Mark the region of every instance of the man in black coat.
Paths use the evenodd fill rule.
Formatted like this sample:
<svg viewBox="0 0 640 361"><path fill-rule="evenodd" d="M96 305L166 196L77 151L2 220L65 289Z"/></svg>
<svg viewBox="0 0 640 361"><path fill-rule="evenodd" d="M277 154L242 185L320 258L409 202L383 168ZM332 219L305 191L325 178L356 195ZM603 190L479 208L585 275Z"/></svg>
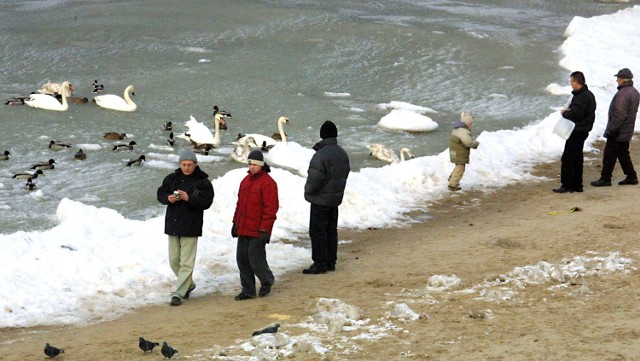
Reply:
<svg viewBox="0 0 640 361"><path fill-rule="evenodd" d="M568 107L561 112L563 117L575 123L575 127L569 138L566 140L563 154L561 160L561 187L552 190L557 193L576 192L583 192L583 147L586 140L595 120L596 101L594 96L586 84L585 77L582 72L577 71L570 74L570 80L573 97Z"/></svg>
<svg viewBox="0 0 640 361"><path fill-rule="evenodd" d="M338 207L342 202L350 167L349 158L345 151L337 143L337 128L333 122L327 121L321 126L320 133L321 141L315 144L313 148L316 152L310 162L304 195L306 200L311 203L309 233L311 240L313 264L308 268L303 270L303 274L319 274L334 271L337 258L337 248L338 236L337 232L338 214Z"/></svg>
<svg viewBox="0 0 640 361"><path fill-rule="evenodd" d="M178 278L177 284L171 294L171 306L179 306L183 299L188 299L191 292L196 286L192 280L192 276L195 263L198 237L202 236L203 216L204 211L212 205L214 194L213 186L208 179L208 175L199 168L195 153L190 149L185 149L180 153L179 160L180 168L165 177L157 192L157 198L159 202L167 206L165 218L165 232L168 236L169 244L169 262L172 270Z"/></svg>

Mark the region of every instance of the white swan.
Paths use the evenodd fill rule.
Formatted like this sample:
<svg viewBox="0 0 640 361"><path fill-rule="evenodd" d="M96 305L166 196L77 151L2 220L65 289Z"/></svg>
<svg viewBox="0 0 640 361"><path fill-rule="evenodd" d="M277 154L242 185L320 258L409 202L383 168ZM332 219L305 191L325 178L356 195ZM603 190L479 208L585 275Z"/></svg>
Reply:
<svg viewBox="0 0 640 361"><path fill-rule="evenodd" d="M289 141L291 142L278 142L270 149L268 153L264 153L265 160L270 165L291 170L303 177L307 177L308 173L309 162L315 153L313 149L304 147L298 143Z"/></svg>
<svg viewBox="0 0 640 361"><path fill-rule="evenodd" d="M268 149L279 143L279 142L275 140L272 135L271 137L259 134L247 134L237 140L239 141L242 139L250 136L254 138L255 142L259 145L254 148L264 147ZM287 137L284 131L283 126L285 124L289 125L290 121L287 117L281 116L278 120L278 133L281 139L281 143L287 143Z"/></svg>
<svg viewBox="0 0 640 361"><path fill-rule="evenodd" d="M370 151L370 155L375 158L389 163L398 163L405 160L405 153L410 160L415 157L408 148L403 148L400 150L401 158L399 158L393 150L385 146L385 145L373 143L368 146L368 148Z"/></svg>
<svg viewBox="0 0 640 361"><path fill-rule="evenodd" d="M130 95L135 95L134 88L133 84L126 87L124 94L124 99L116 95L110 94L101 95L94 97L94 100L97 105L103 108L121 111L133 112L137 109L137 105L131 100Z"/></svg>
<svg viewBox="0 0 640 361"><path fill-rule="evenodd" d="M253 137L247 137L242 141L233 142L236 144L231 154L231 158L236 161L240 163L247 164L247 159L249 154L251 150L251 146L252 144L255 148L257 145Z"/></svg>
<svg viewBox="0 0 640 361"><path fill-rule="evenodd" d="M29 94L29 100L25 100L25 104L33 108L38 108L48 110L62 111L66 111L68 108L67 96L65 95L65 91L61 92L62 102L58 101L54 96L45 94ZM69 89L70 85L69 81L65 81L62 85L62 89Z"/></svg>
<svg viewBox="0 0 640 361"><path fill-rule="evenodd" d="M219 118L214 118L215 135L211 133L211 132L207 126L201 122L197 121L192 115L189 120L184 124L188 128L187 132L180 135L177 137L184 139L193 143L196 145L205 145L207 144L215 146L213 147L219 146L221 142L219 132Z"/></svg>
<svg viewBox="0 0 640 361"><path fill-rule="evenodd" d="M62 85L65 83L55 83L49 82L44 84L43 84L42 88L37 90L37 93L41 94L45 94L52 95L56 93L63 94L67 97L71 96L74 89L71 83L67 89Z"/></svg>

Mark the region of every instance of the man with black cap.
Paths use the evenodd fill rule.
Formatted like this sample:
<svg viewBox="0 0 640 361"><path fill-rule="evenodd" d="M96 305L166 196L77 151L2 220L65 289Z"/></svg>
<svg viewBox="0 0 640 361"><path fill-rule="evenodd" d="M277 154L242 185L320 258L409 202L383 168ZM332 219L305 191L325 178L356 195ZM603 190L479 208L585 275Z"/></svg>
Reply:
<svg viewBox="0 0 640 361"><path fill-rule="evenodd" d="M264 161L263 154L257 150L253 150L248 157L248 175L241 181L238 193L238 199L234 215L231 233L232 237L238 238L236 259L240 275L242 290L234 299L239 301L256 298L256 287L255 276L260 280L261 285L258 295L262 297L268 295L275 280L266 258L266 244L270 242L271 233L279 206L277 183L269 176L270 168Z"/></svg>
<svg viewBox="0 0 640 361"><path fill-rule="evenodd" d="M620 185L634 185L638 184L638 178L629 154L629 144L634 132L636 118L640 100L640 93L633 86L633 75L629 68L623 68L615 75L617 78L618 90L611 102L608 113L608 121L606 129L603 136L607 139L603 154L603 163L600 179L590 183L595 187L611 186L611 181L613 170L618 159L626 178L618 183Z"/></svg>
<svg viewBox="0 0 640 361"><path fill-rule="evenodd" d="M320 128L321 141L315 144L313 148L316 152L310 161L304 195L306 200L311 203L309 233L311 240L313 264L308 268L303 270L303 274L319 274L334 271L337 258L337 249L338 235L337 231L338 217L338 207L342 201L350 168L349 158L345 151L337 143L337 128L333 122L326 120Z"/></svg>
<svg viewBox="0 0 640 361"><path fill-rule="evenodd" d="M171 306L179 306L183 299L188 299L191 293L196 286L192 279L195 262L198 237L202 236L203 212L212 205L214 194L213 186L208 179L208 175L199 168L195 153L190 149L184 149L179 156L179 168L164 178L162 184L157 191L157 198L159 202L167 206L165 218L165 232L168 236L169 244L169 260L172 271L178 278L176 286L171 293Z"/></svg>

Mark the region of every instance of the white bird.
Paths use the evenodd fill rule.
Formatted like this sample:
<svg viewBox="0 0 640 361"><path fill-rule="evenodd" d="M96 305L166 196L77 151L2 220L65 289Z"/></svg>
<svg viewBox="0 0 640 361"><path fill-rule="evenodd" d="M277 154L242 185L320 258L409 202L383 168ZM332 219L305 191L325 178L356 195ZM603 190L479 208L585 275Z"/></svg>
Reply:
<svg viewBox="0 0 640 361"><path fill-rule="evenodd" d="M231 154L231 158L236 161L242 163L246 164L248 156L251 150L251 145L257 147L254 137L246 137L241 141L233 142L236 144Z"/></svg>
<svg viewBox="0 0 640 361"><path fill-rule="evenodd" d="M69 84L68 88L63 87L64 83L55 83L49 82L44 84L43 84L42 88L37 90L37 93L42 94L52 95L56 93L63 94L67 97L71 97L73 90L73 85Z"/></svg>
<svg viewBox="0 0 640 361"><path fill-rule="evenodd" d="M29 100L25 100L25 104L33 108L38 108L47 110L64 111L68 110L68 105L67 96L65 91L61 91L61 102L52 95L44 94L29 94ZM62 88L68 90L70 87L70 83L66 81L62 84Z"/></svg>
<svg viewBox="0 0 640 361"><path fill-rule="evenodd" d="M414 158L413 153L407 148L402 148L400 151L400 158L396 155L394 151L384 145L375 143L369 145L368 148L370 151L370 155L375 158L389 163L398 163L405 160L405 152L409 160Z"/></svg>
<svg viewBox="0 0 640 361"><path fill-rule="evenodd" d="M137 109L137 105L132 101L130 95L135 95L134 88L133 84L126 87L124 94L124 99L116 95L110 94L101 95L94 97L94 100L97 105L103 108L121 111L133 112Z"/></svg>
<svg viewBox="0 0 640 361"><path fill-rule="evenodd" d="M211 132L207 126L201 122L197 121L192 115L189 120L185 122L185 126L189 129L184 133L178 136L179 137L195 144L196 145L204 145L209 144L215 147L216 146L220 145L219 124L218 118L214 118L215 135L211 133Z"/></svg>
<svg viewBox="0 0 640 361"><path fill-rule="evenodd" d="M268 153L264 153L264 157L268 164L271 165L291 170L303 177L307 177L308 173L309 162L315 153L313 149L304 147L298 143L289 141L291 142L278 142L270 149Z"/></svg>
<svg viewBox="0 0 640 361"><path fill-rule="evenodd" d="M274 136L278 135L281 139L282 144L287 142L287 136L283 128L284 124L290 125L290 120L286 117L282 116L277 120L278 128L278 133L274 133L271 137L259 134L246 134L242 137L253 137L255 141L258 145L256 148L264 147L269 148L279 143L279 142L274 139ZM237 140L240 141L242 138Z"/></svg>

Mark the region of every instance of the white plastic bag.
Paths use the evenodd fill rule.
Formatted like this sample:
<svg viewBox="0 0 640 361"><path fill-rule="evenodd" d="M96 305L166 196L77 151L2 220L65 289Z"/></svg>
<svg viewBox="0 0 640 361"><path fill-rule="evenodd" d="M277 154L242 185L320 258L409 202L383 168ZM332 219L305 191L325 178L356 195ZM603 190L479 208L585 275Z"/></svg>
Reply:
<svg viewBox="0 0 640 361"><path fill-rule="evenodd" d="M553 133L559 136L564 139L568 139L575 127L575 123L565 118L561 117L556 124L553 130Z"/></svg>

